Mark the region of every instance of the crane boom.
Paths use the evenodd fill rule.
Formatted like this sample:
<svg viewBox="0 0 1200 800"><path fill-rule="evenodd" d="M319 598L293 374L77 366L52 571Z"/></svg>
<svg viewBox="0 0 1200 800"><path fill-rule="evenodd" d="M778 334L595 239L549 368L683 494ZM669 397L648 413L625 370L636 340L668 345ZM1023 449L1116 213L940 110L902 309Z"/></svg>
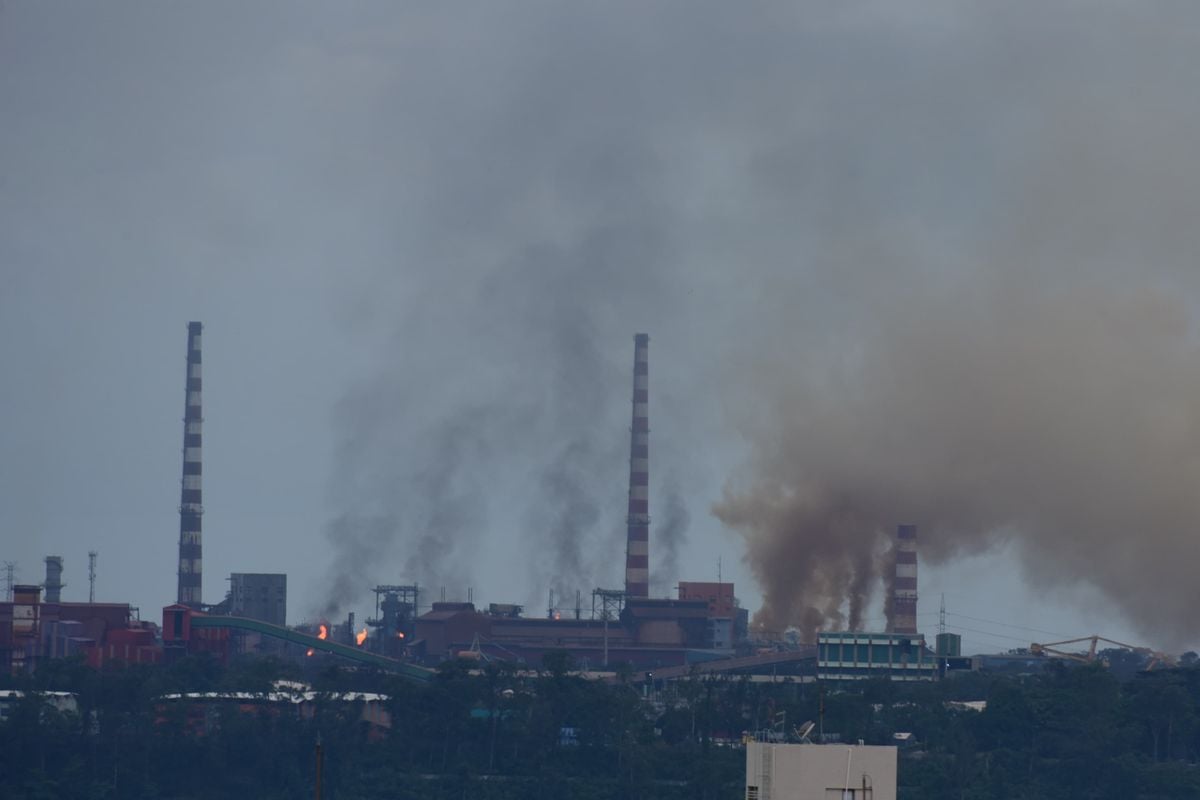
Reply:
<svg viewBox="0 0 1200 800"><path fill-rule="evenodd" d="M1087 663L1096 661L1098 644L1102 642L1113 646L1131 651L1147 658L1146 670L1150 670L1161 664L1173 666L1176 660L1168 654L1146 647L1127 644L1097 634L1049 643L1031 643L1030 653L1042 656L1050 656ZM1087 652L1071 652L1059 648L1068 645L1083 643L1088 642Z"/></svg>

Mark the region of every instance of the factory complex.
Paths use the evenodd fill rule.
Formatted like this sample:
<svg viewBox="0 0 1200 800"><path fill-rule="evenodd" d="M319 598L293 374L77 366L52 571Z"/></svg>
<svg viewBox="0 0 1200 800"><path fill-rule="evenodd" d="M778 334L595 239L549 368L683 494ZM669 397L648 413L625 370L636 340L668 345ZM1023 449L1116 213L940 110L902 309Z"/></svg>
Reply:
<svg viewBox="0 0 1200 800"><path fill-rule="evenodd" d="M40 660L78 656L94 667L114 662L137 664L169 662L186 654L207 653L223 661L240 653L268 653L312 663L334 658L362 666L391 670L415 680L427 680L431 669L446 660L506 661L537 668L548 653L566 651L580 670L607 675L625 667L666 678L711 671L813 680L857 680L876 676L905 681L939 679L948 669L970 668L957 635L941 632L932 650L917 629L917 528L899 524L893 542L888 621L885 632L826 631L809 643L755 635L730 583L680 580L674 598L650 597L649 394L649 335L636 334L634 343L624 583L620 588L594 588L586 608L586 596L577 591L573 604L549 604L545 614L527 615L520 605L447 601L443 590L439 600L423 604L427 592L416 583L375 586L375 614L365 619L312 620L290 627L286 618L288 583L284 573L231 573L229 594L217 604L203 602L202 326L198 321L187 324L186 376L176 598L150 621L129 604L94 602L96 552L89 553L89 603L61 601L63 558L48 555L43 584L15 584L9 571L8 595L0 605L0 671L30 671Z"/></svg>

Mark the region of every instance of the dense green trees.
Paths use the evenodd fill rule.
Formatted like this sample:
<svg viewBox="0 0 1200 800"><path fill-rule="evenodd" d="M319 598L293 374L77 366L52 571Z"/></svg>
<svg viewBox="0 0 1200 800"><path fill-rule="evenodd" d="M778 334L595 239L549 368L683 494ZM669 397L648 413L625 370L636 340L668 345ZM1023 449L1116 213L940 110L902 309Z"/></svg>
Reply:
<svg viewBox="0 0 1200 800"><path fill-rule="evenodd" d="M186 659L167 667L110 668L98 673L73 660L46 663L35 675L6 680L13 689L72 691L78 696L79 714L55 712L32 695L13 706L0 728L0 795L9 798L291 798L311 796L317 736L323 740L327 797L342 800L381 798L727 798L741 797L744 755L738 744L743 733L811 719L848 741L891 742L894 731L911 731L918 742L901 751L902 798L1001 800L1066 796L1089 798L1200 798L1200 669L1194 667L1119 676L1101 667L1052 667L1039 676L996 677L972 673L936 684L869 682L847 687L694 677L649 688L627 671L613 684L583 681L564 654L555 654L532 676L505 664L449 663L429 686L417 686L388 675L329 668L306 675L290 662L250 659L222 667L207 659ZM386 693L393 726L383 733L361 721L361 706L330 699L317 701L310 719L288 706L213 704L198 717L184 705L157 702L164 693L186 691L265 692L279 678L304 679L323 692L368 691ZM970 698L988 700L982 713L953 705Z"/></svg>

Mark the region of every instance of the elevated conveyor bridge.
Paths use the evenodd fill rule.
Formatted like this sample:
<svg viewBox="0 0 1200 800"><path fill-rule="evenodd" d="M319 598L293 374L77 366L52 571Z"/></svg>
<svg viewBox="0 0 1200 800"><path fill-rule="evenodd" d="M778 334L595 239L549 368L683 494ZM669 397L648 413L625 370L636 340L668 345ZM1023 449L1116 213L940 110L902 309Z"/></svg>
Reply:
<svg viewBox="0 0 1200 800"><path fill-rule="evenodd" d="M190 618L190 627L200 629L228 629L252 632L289 642L317 651L328 652L360 664L368 665L397 674L414 681L428 682L435 673L431 670L362 649L326 639L322 639L287 628L244 617L194 614Z"/></svg>

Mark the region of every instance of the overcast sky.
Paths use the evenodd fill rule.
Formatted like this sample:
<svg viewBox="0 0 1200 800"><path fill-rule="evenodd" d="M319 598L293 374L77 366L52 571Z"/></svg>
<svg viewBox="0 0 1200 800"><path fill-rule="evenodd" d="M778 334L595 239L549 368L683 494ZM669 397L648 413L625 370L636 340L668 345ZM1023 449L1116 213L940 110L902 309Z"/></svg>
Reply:
<svg viewBox="0 0 1200 800"><path fill-rule="evenodd" d="M288 572L290 622L335 609L367 611L373 584L418 581L434 594L545 607L546 594L621 585L633 333L650 333L652 562L662 594L678 579L729 579L752 610L762 599L742 533L726 529L711 509L762 465L763 434L805 419L805 398L838 391L813 379L832 364L870 363L895 318L933 315L1001 279L1028 294L1147 291L1162 296L1194 349L1200 122L1200 6L1116 3L835 2L787 3L3 3L0 7L0 499L0 560L17 561L19 580L40 582L46 553L65 557L66 600L87 599L87 551L99 551L97 599L132 602L149 619L174 600L187 320L204 322L204 598L221 600L230 571ZM972 652L1091 632L1172 648L1200 643L1173 625L1149 633L1146 607L1124 603L1119 583L1057 551L1047 570L1015 512L1006 525L922 566L921 627L934 633L939 592ZM1156 544L1167 562L1194 564L1200 509L1183 503ZM1170 387L1173 410L1199 399L1190 384ZM1197 417L1179 422L1190 460ZM1105 431L1123 426L1118 412L1096 422ZM673 522L677 553L661 545Z"/></svg>

